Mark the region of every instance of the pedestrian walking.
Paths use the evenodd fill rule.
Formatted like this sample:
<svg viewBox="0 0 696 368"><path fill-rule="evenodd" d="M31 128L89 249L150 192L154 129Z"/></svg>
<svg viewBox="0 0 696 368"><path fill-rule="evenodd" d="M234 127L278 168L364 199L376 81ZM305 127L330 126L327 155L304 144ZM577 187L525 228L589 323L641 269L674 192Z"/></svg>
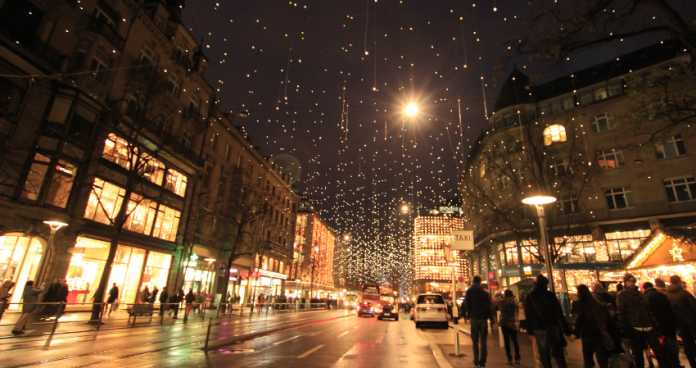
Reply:
<svg viewBox="0 0 696 368"><path fill-rule="evenodd" d="M194 303L194 308L197 314L201 314L201 308L202 308L205 301L205 294L199 291L196 296L195 305Z"/></svg>
<svg viewBox="0 0 696 368"><path fill-rule="evenodd" d="M185 297L186 307L185 312L184 321L187 321L188 316L190 312L193 307L195 300L195 296L192 289L189 289L188 295L187 293Z"/></svg>
<svg viewBox="0 0 696 368"><path fill-rule="evenodd" d="M618 327L618 321L616 299L614 295L607 291L607 290L601 282L597 282L593 285L592 294L608 312L611 320L609 326L609 331L615 341L615 349L608 352L609 354L609 366L612 368L619 368L620 364L620 354L624 352L622 345L622 341L620 329Z"/></svg>
<svg viewBox="0 0 696 368"><path fill-rule="evenodd" d="M34 288L34 281L27 281L24 288L22 295L22 313L12 330L12 335L17 335L24 334L24 330L31 314L36 308L36 304L38 301L38 297L42 292L42 288Z"/></svg>
<svg viewBox="0 0 696 368"><path fill-rule="evenodd" d="M157 297L159 293L159 288L158 290L157 286L154 286L152 293L148 301L150 305L151 304L154 304L156 300L157 302Z"/></svg>
<svg viewBox="0 0 696 368"><path fill-rule="evenodd" d="M514 294L510 289L504 291L504 298L498 302L498 309L501 311L499 325L501 328L503 335L504 343L508 364L513 364L513 357L511 354L511 341L514 346L515 353L514 360L514 364L521 364L520 350L517 336L518 330L518 303L514 296Z"/></svg>
<svg viewBox="0 0 696 368"><path fill-rule="evenodd" d="M139 302L144 303L148 303L148 301L150 297L150 292L148 287L146 285L140 293L139 298Z"/></svg>
<svg viewBox="0 0 696 368"><path fill-rule="evenodd" d="M644 360L643 349L646 344L652 349L658 361L660 367L668 367L665 356L662 352L658 339L659 330L658 325L645 295L639 292L636 284L636 280L634 276L627 273L624 277L624 290L619 293L617 299L619 319L625 334L629 337L632 354L636 368L644 368Z"/></svg>
<svg viewBox="0 0 696 368"><path fill-rule="evenodd" d="M667 291L666 288L666 283L661 278L657 278L653 281L655 281L654 286L657 291L666 295Z"/></svg>
<svg viewBox="0 0 696 368"><path fill-rule="evenodd" d="M62 286L60 278L55 278L51 284L47 288L41 299L41 303L55 303L59 302L58 295ZM49 318L54 315L58 308L58 305L47 304L43 304L36 307L36 313L40 316L39 320L43 321Z"/></svg>
<svg viewBox="0 0 696 368"><path fill-rule="evenodd" d="M524 311L527 321L527 328L529 336L536 342L542 367L547 368L551 368L551 357L555 358L559 368L566 368L564 349L567 343L563 335L569 336L571 331L565 318L559 302L554 293L548 290L549 280L544 276L540 274L536 278L534 287L527 297Z"/></svg>
<svg viewBox="0 0 696 368"><path fill-rule="evenodd" d="M577 288L579 298L576 304L578 315L575 325L574 336L570 336L572 341L576 337L581 337L584 368L592 368L594 365L594 356L600 368L609 368L609 352L616 348L616 343L609 331L610 330L611 318L608 311L604 305L597 299L586 285L579 285Z"/></svg>
<svg viewBox="0 0 696 368"><path fill-rule="evenodd" d="M656 289L651 282L645 282L643 286L644 293L650 306L651 310L657 321L659 328L659 332L662 336L661 345L663 352L673 368L680 368L679 347L677 339L677 318L674 312L667 296Z"/></svg>
<svg viewBox="0 0 696 368"><path fill-rule="evenodd" d="M173 311L174 315L173 319L177 319L178 313L179 304L181 301L181 294L178 292L174 292L170 297L168 303L169 301L169 315L171 316Z"/></svg>
<svg viewBox="0 0 696 368"><path fill-rule="evenodd" d="M491 298L488 292L483 289L481 285L481 277L477 275L473 277L473 285L466 291L465 304L466 313L471 321L471 336L473 344L474 354L474 367L485 367L487 359L487 341L488 329L487 322L491 315L492 308L491 303Z"/></svg>
<svg viewBox="0 0 696 368"><path fill-rule="evenodd" d="M160 307L160 315L163 315L165 307L165 305L168 301L169 295L166 287L163 287L162 292L161 292L159 297Z"/></svg>
<svg viewBox="0 0 696 368"><path fill-rule="evenodd" d="M64 305L56 305L57 310L56 315L56 319L59 319L65 312L67 302L67 298L69 294L68 280L66 279L62 280L58 279L61 283L60 289L56 298L58 302Z"/></svg>
<svg viewBox="0 0 696 368"><path fill-rule="evenodd" d="M14 288L15 282L9 280L3 281L2 287L0 287L0 321L5 311L9 306L10 299L13 294L9 292Z"/></svg>
<svg viewBox="0 0 696 368"><path fill-rule="evenodd" d="M118 309L118 303L117 303L119 296L119 289L116 283L115 284L114 282L112 287L109 291L109 296L107 300L108 305L110 306L108 314L108 317L114 309Z"/></svg>
<svg viewBox="0 0 696 368"><path fill-rule="evenodd" d="M666 295L672 307L677 319L677 330L683 342L684 351L692 368L696 368L696 298L690 293L683 288L681 278L676 275L670 276L670 284L666 289Z"/></svg>

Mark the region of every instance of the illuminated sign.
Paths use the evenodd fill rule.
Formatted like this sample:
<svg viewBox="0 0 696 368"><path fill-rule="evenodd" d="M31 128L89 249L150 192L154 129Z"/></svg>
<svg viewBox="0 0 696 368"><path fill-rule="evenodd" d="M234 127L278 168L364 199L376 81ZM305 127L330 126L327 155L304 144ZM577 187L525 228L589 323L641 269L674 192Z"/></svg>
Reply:
<svg viewBox="0 0 696 368"><path fill-rule="evenodd" d="M531 266L526 266L522 268L524 269L523 270L525 275L532 275L532 270Z"/></svg>
<svg viewBox="0 0 696 368"><path fill-rule="evenodd" d="M237 277L229 277L229 281L237 282L236 281L238 280Z"/></svg>
<svg viewBox="0 0 696 368"><path fill-rule="evenodd" d="M449 206L441 206L437 208L440 213L447 213L445 214L454 213L460 213L462 212L462 208L461 207Z"/></svg>
<svg viewBox="0 0 696 368"><path fill-rule="evenodd" d="M57 171L58 171L68 175L72 177L74 175L74 171L72 169L62 165L58 164L55 167Z"/></svg>
<svg viewBox="0 0 696 368"><path fill-rule="evenodd" d="M237 273L238 271L239 270L235 268L231 268L230 271L230 273Z"/></svg>
<svg viewBox="0 0 696 368"><path fill-rule="evenodd" d="M197 254L193 253L192 255L191 253L190 260L193 261L197 261L199 257Z"/></svg>

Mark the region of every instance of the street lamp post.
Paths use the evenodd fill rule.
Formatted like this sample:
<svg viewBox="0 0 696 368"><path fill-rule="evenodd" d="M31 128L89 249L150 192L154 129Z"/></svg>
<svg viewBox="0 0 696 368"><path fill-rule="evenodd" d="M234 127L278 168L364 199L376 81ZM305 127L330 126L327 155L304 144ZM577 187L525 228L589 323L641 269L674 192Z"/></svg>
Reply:
<svg viewBox="0 0 696 368"><path fill-rule="evenodd" d="M45 224L49 225L50 229L50 234L46 249L41 259L40 264L35 275L36 285L40 285L44 275L44 268L51 250L55 235L58 230L63 227L69 224L57 221L44 221Z"/></svg>
<svg viewBox="0 0 696 368"><path fill-rule="evenodd" d="M536 208L539 220L540 236L540 246L542 250L551 286L551 291L555 293L555 287L553 273L553 262L550 256L550 253L548 249L548 244L546 232L545 215L545 211L543 205L553 203L556 201L556 197L541 195L528 197L523 199L522 202L529 205L534 205Z"/></svg>

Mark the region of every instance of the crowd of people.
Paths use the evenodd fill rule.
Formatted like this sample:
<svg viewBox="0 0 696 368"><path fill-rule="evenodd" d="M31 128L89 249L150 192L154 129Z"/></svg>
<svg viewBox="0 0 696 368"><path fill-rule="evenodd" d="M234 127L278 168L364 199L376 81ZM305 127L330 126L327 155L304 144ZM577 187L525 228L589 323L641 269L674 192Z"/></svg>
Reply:
<svg viewBox="0 0 696 368"><path fill-rule="evenodd" d="M496 308L500 313L498 323L502 331L508 364L522 364L517 332L524 329L533 343L536 367L551 368L553 358L559 368L567 367L565 350L568 340L581 339L584 368L592 368L596 365L600 368L619 368L621 353L632 367L644 368L646 352L656 359L660 367L681 368L677 335L681 338L687 360L692 368L696 368L696 297L686 290L684 283L679 276L671 276L669 286L661 279L643 283L641 292L633 275L626 274L617 292L608 292L600 282L591 286L581 285L577 286L577 298L570 309L575 321L572 325L568 323L558 298L549 289L549 281L544 275L537 275L530 293L526 296L521 290L518 300L510 289L493 298L481 285L481 279L478 275L473 278L473 285L467 290L464 305L464 317L470 319L475 367L486 367L487 349L488 320L493 324ZM520 321L521 314L526 318Z"/></svg>

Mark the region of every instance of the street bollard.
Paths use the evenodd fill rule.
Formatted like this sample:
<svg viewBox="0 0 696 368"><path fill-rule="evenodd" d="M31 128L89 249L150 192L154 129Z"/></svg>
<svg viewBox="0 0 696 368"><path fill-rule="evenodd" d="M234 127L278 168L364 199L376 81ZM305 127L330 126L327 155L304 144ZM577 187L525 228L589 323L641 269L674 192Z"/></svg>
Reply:
<svg viewBox="0 0 696 368"><path fill-rule="evenodd" d="M61 301L61 303L58 307L58 309L51 332L48 338L45 343L44 347L46 347L50 346L50 344L57 328L58 320L62 312L63 308L63 304Z"/></svg>
<svg viewBox="0 0 696 368"><path fill-rule="evenodd" d="M265 313L266 317L268 314L269 304L266 304L266 315Z"/></svg>
<svg viewBox="0 0 696 368"><path fill-rule="evenodd" d="M210 318L206 336L205 346L204 347L204 351L208 352L208 345L209 339L212 323L212 318Z"/></svg>
<svg viewBox="0 0 696 368"><path fill-rule="evenodd" d="M102 306L101 310L97 327L97 331L99 331L102 323L103 313L104 315L104 310L106 306L105 302Z"/></svg>
<svg viewBox="0 0 696 368"><path fill-rule="evenodd" d="M131 327L134 327L136 322L137 315L136 310L136 304L133 304L132 308L132 312L133 320Z"/></svg>
<svg viewBox="0 0 696 368"><path fill-rule="evenodd" d="M202 311L202 314L199 310L199 314L201 314L201 318L202 318L201 321L204 321L206 309L205 306L205 304L202 304L201 306L202 308L201 307Z"/></svg>
<svg viewBox="0 0 696 368"><path fill-rule="evenodd" d="M160 311L161 311L160 314L160 325L164 324L163 323L164 315L164 310L161 306Z"/></svg>
<svg viewBox="0 0 696 368"><path fill-rule="evenodd" d="M219 316L221 307L221 303L219 303L218 306L216 315L216 319L219 319Z"/></svg>

